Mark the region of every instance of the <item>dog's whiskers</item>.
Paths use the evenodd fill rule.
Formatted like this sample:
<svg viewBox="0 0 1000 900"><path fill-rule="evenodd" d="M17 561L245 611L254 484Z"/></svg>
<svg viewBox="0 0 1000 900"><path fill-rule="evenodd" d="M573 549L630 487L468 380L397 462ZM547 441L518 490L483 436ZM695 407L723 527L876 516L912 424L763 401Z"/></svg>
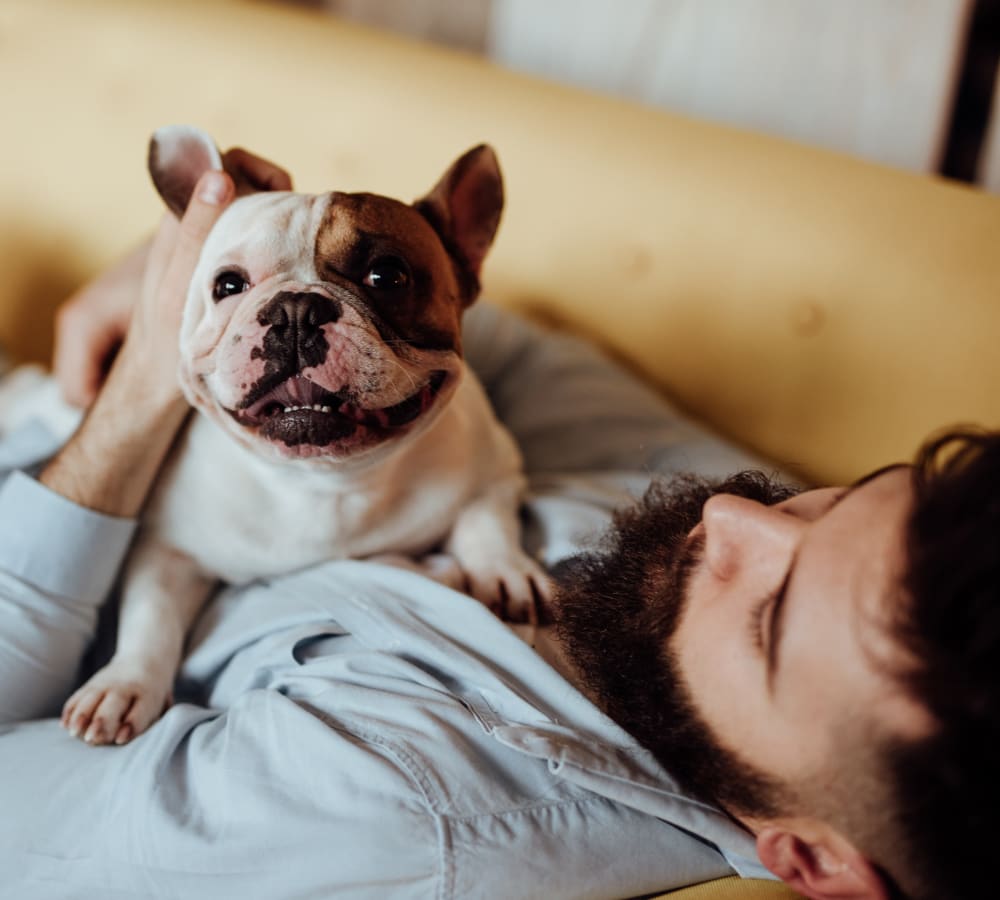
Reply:
<svg viewBox="0 0 1000 900"><path fill-rule="evenodd" d="M407 379L412 392L417 390L423 385L419 385L411 372L399 362L391 357L387 357L387 361L397 368Z"/></svg>

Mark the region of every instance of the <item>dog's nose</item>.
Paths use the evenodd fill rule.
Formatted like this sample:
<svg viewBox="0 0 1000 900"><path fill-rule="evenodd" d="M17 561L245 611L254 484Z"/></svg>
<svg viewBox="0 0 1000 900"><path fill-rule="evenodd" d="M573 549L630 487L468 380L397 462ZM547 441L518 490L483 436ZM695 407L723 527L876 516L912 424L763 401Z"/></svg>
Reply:
<svg viewBox="0 0 1000 900"><path fill-rule="evenodd" d="M264 358L268 367L276 371L291 372L318 365L325 359L329 346L322 330L322 325L337 321L342 313L342 303L318 293L286 291L277 294L260 309L257 318L258 323L266 328L262 344L254 352Z"/></svg>
<svg viewBox="0 0 1000 900"><path fill-rule="evenodd" d="M339 320L341 313L341 306L339 302L321 294L309 292L295 292L283 291L274 296L258 313L258 324L272 327L275 331L286 334L291 339L300 339L310 333L318 331L322 325Z"/></svg>

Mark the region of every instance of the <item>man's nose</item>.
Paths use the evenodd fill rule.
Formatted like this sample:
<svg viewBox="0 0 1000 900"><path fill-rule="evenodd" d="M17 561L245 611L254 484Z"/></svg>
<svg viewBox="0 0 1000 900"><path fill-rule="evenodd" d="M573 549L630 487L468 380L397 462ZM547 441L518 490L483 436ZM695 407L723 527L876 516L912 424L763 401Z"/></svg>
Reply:
<svg viewBox="0 0 1000 900"><path fill-rule="evenodd" d="M807 523L802 519L777 507L767 506L758 502L731 495L717 495L705 503L702 520L705 534L704 559L714 576L721 580L751 581L758 578L766 582L782 576L801 539Z"/></svg>

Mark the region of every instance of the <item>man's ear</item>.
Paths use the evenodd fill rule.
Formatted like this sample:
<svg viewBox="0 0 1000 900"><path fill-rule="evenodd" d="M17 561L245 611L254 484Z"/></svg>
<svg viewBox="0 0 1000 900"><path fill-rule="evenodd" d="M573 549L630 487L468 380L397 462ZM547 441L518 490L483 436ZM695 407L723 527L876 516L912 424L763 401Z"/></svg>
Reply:
<svg viewBox="0 0 1000 900"><path fill-rule="evenodd" d="M838 831L822 822L806 819L783 821L779 824L766 825L757 832L757 849L760 860L768 869L796 891L811 900L890 900L887 885L877 869L857 848Z"/></svg>
<svg viewBox="0 0 1000 900"><path fill-rule="evenodd" d="M157 129L150 141L148 157L148 167L155 186L169 208L179 219L187 207L198 179L209 169L223 170L223 161L214 141L203 131L192 126L174 125Z"/></svg>
<svg viewBox="0 0 1000 900"><path fill-rule="evenodd" d="M490 146L484 144L471 149L452 164L429 194L414 203L414 207L431 223L448 249L464 269L478 281L482 263L492 243L498 227L504 200L502 179L496 155Z"/></svg>

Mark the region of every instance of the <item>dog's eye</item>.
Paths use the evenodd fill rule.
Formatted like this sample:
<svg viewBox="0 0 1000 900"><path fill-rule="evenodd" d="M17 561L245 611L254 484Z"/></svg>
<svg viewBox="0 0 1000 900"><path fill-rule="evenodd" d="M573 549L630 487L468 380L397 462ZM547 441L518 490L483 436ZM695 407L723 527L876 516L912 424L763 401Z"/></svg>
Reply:
<svg viewBox="0 0 1000 900"><path fill-rule="evenodd" d="M410 275L404 263L400 260L393 258L383 258L375 261L371 266L361 282L366 286L378 290L396 290L406 287L410 281Z"/></svg>
<svg viewBox="0 0 1000 900"><path fill-rule="evenodd" d="M227 297L244 292L250 288L248 280L241 272L233 270L226 270L216 276L213 289L213 298L217 302Z"/></svg>

